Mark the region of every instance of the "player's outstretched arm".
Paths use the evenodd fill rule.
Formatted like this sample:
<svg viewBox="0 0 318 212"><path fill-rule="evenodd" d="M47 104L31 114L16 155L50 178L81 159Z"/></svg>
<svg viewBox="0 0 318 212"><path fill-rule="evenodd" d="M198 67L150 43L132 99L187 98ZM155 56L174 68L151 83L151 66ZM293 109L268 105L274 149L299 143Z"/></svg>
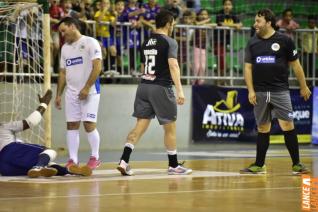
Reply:
<svg viewBox="0 0 318 212"><path fill-rule="evenodd" d="M24 120L23 121L23 130L25 130L33 127L34 126L38 125L42 118L42 116L47 108L47 107L50 102L52 98L52 92L49 88L44 95L41 97L39 94L38 96L40 104L36 110L32 113Z"/></svg>

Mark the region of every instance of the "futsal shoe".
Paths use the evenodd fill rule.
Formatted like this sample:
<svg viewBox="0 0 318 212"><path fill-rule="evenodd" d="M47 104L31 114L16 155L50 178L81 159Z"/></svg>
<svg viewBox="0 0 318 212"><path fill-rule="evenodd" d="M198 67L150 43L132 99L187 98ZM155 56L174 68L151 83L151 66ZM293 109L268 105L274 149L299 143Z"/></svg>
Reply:
<svg viewBox="0 0 318 212"><path fill-rule="evenodd" d="M86 165L93 170L100 166L101 162L101 161L96 159L96 157L92 156L90 156L90 158Z"/></svg>
<svg viewBox="0 0 318 212"><path fill-rule="evenodd" d="M83 166L79 166L75 164L73 165L72 165L68 167L68 171L72 174L84 176L91 176L92 174L92 170L89 166L85 165Z"/></svg>
<svg viewBox="0 0 318 212"><path fill-rule="evenodd" d="M186 168L180 164L177 167L173 168L174 167L169 167L168 170L168 175L187 175L192 173L192 169Z"/></svg>
<svg viewBox="0 0 318 212"><path fill-rule="evenodd" d="M54 168L45 166L46 167L34 166L33 168L28 171L27 175L31 178L36 178L41 176L46 177L51 177L56 175L58 171Z"/></svg>
<svg viewBox="0 0 318 212"><path fill-rule="evenodd" d="M300 163L295 165L292 167L292 173L295 175L307 174L310 173L310 170L304 165Z"/></svg>
<svg viewBox="0 0 318 212"><path fill-rule="evenodd" d="M78 166L78 164L74 163L73 159L69 159L66 164L65 167L68 168L71 166L75 166L73 165Z"/></svg>
<svg viewBox="0 0 318 212"><path fill-rule="evenodd" d="M253 163L254 164L252 164L248 167L239 171L241 172L239 173L244 174L265 174L266 172L266 165L261 166L263 167L258 166Z"/></svg>
<svg viewBox="0 0 318 212"><path fill-rule="evenodd" d="M134 175L134 174L130 167L128 163L127 163L123 160L122 159L117 167L117 170L120 171L123 176L130 176Z"/></svg>

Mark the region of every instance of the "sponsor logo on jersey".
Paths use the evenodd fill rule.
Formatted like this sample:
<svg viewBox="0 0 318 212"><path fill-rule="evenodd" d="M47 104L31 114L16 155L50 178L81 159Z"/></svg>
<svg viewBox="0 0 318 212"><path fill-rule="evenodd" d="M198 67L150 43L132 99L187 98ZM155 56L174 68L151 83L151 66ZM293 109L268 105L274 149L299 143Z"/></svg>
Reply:
<svg viewBox="0 0 318 212"><path fill-rule="evenodd" d="M280 49L280 45L277 43L273 43L271 47L272 50L274 51L278 51Z"/></svg>
<svg viewBox="0 0 318 212"><path fill-rule="evenodd" d="M96 115L94 114L87 113L87 117L90 118L94 118L92 119L96 118Z"/></svg>
<svg viewBox="0 0 318 212"><path fill-rule="evenodd" d="M293 50L293 55L294 57L297 53L297 50L295 50L297 49Z"/></svg>
<svg viewBox="0 0 318 212"><path fill-rule="evenodd" d="M146 45L147 46L152 46L156 45L157 40L155 39L151 39L153 38L149 39Z"/></svg>
<svg viewBox="0 0 318 212"><path fill-rule="evenodd" d="M276 62L276 57L274 56L260 56L256 57L256 63L259 64L263 63L264 64L271 64Z"/></svg>
<svg viewBox="0 0 318 212"><path fill-rule="evenodd" d="M83 51L85 48L86 47L82 44L79 49L81 50L79 51Z"/></svg>
<svg viewBox="0 0 318 212"><path fill-rule="evenodd" d="M66 59L66 66L71 66L81 64L83 64L83 58L81 57L78 57L74 58Z"/></svg>

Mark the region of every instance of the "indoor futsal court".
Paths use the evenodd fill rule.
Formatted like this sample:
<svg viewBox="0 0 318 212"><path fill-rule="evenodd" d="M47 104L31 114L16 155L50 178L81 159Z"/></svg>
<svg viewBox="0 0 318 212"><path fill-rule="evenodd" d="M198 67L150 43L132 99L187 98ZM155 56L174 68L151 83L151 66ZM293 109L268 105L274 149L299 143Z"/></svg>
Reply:
<svg viewBox="0 0 318 212"><path fill-rule="evenodd" d="M102 160L107 161L89 177L83 177L71 176L31 179L27 177L0 177L0 193L1 211L139 211L143 212L154 211L266 211L273 211L292 212L301 211L302 191L301 176L292 176L290 168L290 160L287 152L283 146L272 146L267 154L267 175L257 175L253 174L245 175L239 174L238 170L248 165L253 159L255 152L252 145L235 145L230 148L226 145L222 148L211 145L206 145L194 151L179 151L179 159L185 159L187 167L194 169L192 175L178 176L171 176L166 174L167 163L165 154L157 151L136 151L131 162L132 168L135 172L135 176L122 176L115 168L117 164L116 160L120 152L103 152ZM314 174L318 173L317 149L304 147L300 149L304 163L311 168ZM149 157L154 158L156 161L149 161ZM88 155L82 153L81 158ZM61 156L61 162L66 160Z"/></svg>

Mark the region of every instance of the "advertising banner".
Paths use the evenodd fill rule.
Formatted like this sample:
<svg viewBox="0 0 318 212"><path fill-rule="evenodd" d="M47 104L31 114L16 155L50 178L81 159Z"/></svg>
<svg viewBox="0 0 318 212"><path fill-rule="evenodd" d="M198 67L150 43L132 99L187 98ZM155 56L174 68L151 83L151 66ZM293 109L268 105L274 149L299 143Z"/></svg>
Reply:
<svg viewBox="0 0 318 212"><path fill-rule="evenodd" d="M193 141L247 141L256 139L257 129L253 111L253 107L248 100L248 91L244 88L226 88L209 85L192 86L192 137ZM307 142L310 140L312 117L312 98L306 102L300 97L299 90L300 89L290 90L294 112L293 113L295 124L300 140ZM283 142L282 132L276 119L272 123L271 139L275 142Z"/></svg>

